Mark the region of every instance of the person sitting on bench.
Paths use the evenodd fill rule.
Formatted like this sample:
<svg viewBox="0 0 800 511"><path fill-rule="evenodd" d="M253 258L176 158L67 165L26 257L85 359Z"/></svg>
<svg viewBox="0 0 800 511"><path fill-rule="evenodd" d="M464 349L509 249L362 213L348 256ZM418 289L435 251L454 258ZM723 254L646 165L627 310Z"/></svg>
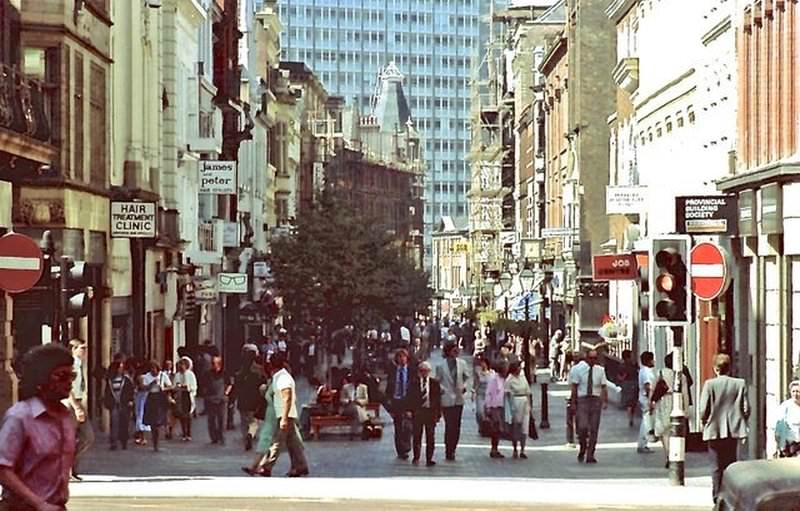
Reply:
<svg viewBox="0 0 800 511"><path fill-rule="evenodd" d="M355 379L351 373L344 375L343 382L344 384L340 392L340 398L339 400L342 407L341 415L352 418L353 423L351 429L354 434L358 432L363 432L365 426L370 423L370 419L366 407L369 401L368 388L364 383Z"/></svg>

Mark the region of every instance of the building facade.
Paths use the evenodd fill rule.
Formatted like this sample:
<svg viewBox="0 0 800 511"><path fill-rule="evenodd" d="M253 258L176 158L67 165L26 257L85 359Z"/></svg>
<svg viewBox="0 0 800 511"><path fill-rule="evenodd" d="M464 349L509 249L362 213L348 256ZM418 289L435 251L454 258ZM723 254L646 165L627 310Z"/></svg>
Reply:
<svg viewBox="0 0 800 511"><path fill-rule="evenodd" d="M344 97L348 103L367 111L371 110L377 75L390 62L394 62L407 74L406 88L410 107L414 110L417 130L425 135L425 151L429 173L426 191L425 218L425 235L428 242L436 220L444 215L465 219L468 213L466 194L470 186L471 170L464 158L470 149L469 119L470 99L469 75L487 35L481 19L488 15L491 2L480 0L421 1L403 0L395 2L368 0L356 3L315 0L280 0L281 17L284 21L284 59L305 62L320 78L331 94ZM430 244L426 242L426 268L430 268Z"/></svg>

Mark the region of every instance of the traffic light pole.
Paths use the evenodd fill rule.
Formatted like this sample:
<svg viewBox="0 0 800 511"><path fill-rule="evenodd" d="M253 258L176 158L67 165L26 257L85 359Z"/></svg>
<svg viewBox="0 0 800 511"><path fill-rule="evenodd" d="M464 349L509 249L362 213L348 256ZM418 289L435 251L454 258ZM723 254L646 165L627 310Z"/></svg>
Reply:
<svg viewBox="0 0 800 511"><path fill-rule="evenodd" d="M673 403L670 425L669 456L669 479L671 484L675 486L685 486L685 459L687 430L687 423L684 408L682 388L683 358L683 341L684 327L675 326L671 328L673 335L673 387L672 391Z"/></svg>

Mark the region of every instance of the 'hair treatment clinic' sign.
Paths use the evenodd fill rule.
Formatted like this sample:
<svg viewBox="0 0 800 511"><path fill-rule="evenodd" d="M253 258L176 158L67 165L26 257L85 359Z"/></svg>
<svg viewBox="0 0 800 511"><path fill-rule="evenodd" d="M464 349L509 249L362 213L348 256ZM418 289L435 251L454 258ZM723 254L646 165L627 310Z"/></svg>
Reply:
<svg viewBox="0 0 800 511"><path fill-rule="evenodd" d="M152 202L141 202L111 201L111 236L117 238L155 238L157 234L157 212L156 203Z"/></svg>

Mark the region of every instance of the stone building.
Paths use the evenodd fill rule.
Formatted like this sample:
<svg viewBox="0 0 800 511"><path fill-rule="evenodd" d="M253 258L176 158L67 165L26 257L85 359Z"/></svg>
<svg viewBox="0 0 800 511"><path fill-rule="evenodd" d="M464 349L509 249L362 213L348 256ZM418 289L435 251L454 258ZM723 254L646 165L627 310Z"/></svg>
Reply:
<svg viewBox="0 0 800 511"><path fill-rule="evenodd" d="M800 181L800 147L797 134L800 117L797 99L798 82L796 37L800 15L798 2L769 0L753 2L743 0L736 2L730 19L735 33L738 95L736 153L732 172L716 181L721 192L735 194L738 200L738 235L731 239L731 251L736 264L733 279L732 325L736 335L731 350L737 372L749 382L754 412L751 419L750 455L770 458L775 450L774 429L778 404L787 397L788 382L798 378L800 362L800 317L795 312L800 301Z"/></svg>

